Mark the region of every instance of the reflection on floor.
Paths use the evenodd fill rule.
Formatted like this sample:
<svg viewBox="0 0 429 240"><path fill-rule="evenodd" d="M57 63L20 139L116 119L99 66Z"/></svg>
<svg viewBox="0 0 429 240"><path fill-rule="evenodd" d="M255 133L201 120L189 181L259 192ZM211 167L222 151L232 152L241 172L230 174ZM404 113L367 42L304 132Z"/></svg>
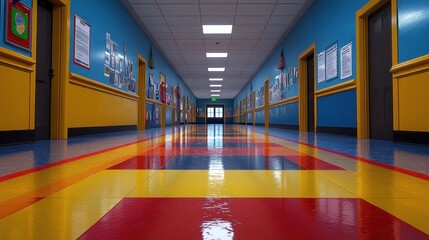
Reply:
<svg viewBox="0 0 429 240"><path fill-rule="evenodd" d="M0 239L266 239L429 239L429 207L429 147L370 140L360 140L336 135L300 133L295 131L231 125L190 125L170 128L163 132L157 129L97 135L71 139L67 141L45 141L21 145L0 147Z"/></svg>

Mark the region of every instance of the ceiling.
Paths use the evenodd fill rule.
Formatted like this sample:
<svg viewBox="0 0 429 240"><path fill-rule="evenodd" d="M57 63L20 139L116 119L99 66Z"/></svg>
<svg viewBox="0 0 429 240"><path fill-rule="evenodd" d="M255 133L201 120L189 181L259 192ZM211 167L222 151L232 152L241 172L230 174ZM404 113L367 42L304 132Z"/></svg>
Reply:
<svg viewBox="0 0 429 240"><path fill-rule="evenodd" d="M197 98L201 99L210 98L210 89L221 89L220 99L233 99L245 85L250 81L264 61L278 45L280 41L311 4L313 0L123 0L124 4L167 59L177 73L185 82ZM203 34L202 25L223 25L232 23L233 27L232 34ZM228 52L228 58L206 58L206 52ZM208 67L226 67L225 72L208 72ZM210 82L208 77L219 77L224 78L223 82ZM210 88L210 84L222 84L222 88Z"/></svg>

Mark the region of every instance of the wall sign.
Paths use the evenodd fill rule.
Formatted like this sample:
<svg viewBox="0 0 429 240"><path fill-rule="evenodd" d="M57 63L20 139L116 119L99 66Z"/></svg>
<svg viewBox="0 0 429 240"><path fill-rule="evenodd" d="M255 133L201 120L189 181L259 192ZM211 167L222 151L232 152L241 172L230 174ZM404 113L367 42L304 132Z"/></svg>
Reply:
<svg viewBox="0 0 429 240"><path fill-rule="evenodd" d="M31 12L30 8L22 3L11 0L7 0L6 11L6 39L5 37L6 42L10 43L18 47L22 48L31 52Z"/></svg>
<svg viewBox="0 0 429 240"><path fill-rule="evenodd" d="M325 65L326 73L326 80L329 80L337 77L338 75L338 47L337 43L334 43L326 49L326 67Z"/></svg>
<svg viewBox="0 0 429 240"><path fill-rule="evenodd" d="M85 68L89 70L90 68L90 25L79 17L80 16L74 15L74 26L75 24L74 33L74 63Z"/></svg>

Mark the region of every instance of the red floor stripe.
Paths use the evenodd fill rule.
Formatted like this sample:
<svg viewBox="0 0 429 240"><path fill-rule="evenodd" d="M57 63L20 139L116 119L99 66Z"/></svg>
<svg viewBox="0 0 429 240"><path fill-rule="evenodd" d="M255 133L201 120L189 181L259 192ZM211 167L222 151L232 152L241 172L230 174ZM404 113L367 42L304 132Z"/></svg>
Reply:
<svg viewBox="0 0 429 240"><path fill-rule="evenodd" d="M361 199L337 199L333 198L325 199L293 198L153 198L125 198L78 239L149 239L153 240L164 239L303 239L429 239L428 235L385 211Z"/></svg>

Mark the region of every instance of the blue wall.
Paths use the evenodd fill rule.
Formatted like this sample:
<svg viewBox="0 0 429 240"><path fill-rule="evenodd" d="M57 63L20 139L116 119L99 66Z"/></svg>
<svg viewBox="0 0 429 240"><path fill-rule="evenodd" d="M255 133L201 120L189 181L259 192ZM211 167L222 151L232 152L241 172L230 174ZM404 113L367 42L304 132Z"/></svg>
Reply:
<svg viewBox="0 0 429 240"><path fill-rule="evenodd" d="M2 0L0 3L0 47L3 47L26 56L31 56L31 52L15 46L9 43L5 42L5 26L6 4L7 0ZM30 0L22 0L21 2L27 6L31 9L32 7L32 1ZM32 38L36 37L36 33L32 32ZM33 31L33 29L30 30Z"/></svg>
<svg viewBox="0 0 429 240"><path fill-rule="evenodd" d="M429 54L429 46L428 42L429 30L429 1L425 0L398 0L398 44L399 62L407 61L422 56Z"/></svg>
<svg viewBox="0 0 429 240"><path fill-rule="evenodd" d="M270 86L272 86L275 78L280 72L277 68L281 47L284 47L286 67L298 67L298 56L312 44L316 43L316 54L320 53L333 43L338 42L338 56L341 47L350 42L353 44L353 75L345 79L340 79L340 71L338 77L321 83L317 83L317 90L322 89L356 78L356 42L355 13L368 2L368 0L360 1L324 0L315 0L313 4L285 38L281 44L267 60L252 79L235 98L236 103L249 94L250 84L255 89L259 89L268 75L270 79ZM398 50L400 63L406 61L429 54L428 38L429 34L429 15L425 13L429 12L429 0L398 0ZM356 128L356 91L350 91L318 99L318 125L326 127L339 127ZM291 106L287 106L282 110L270 109L270 123L281 124L297 123L298 111ZM286 98L298 95L298 84L294 84L286 92ZM257 122L261 121L263 113L258 113ZM336 6L334 8L328 6Z"/></svg>
<svg viewBox="0 0 429 240"><path fill-rule="evenodd" d="M270 108L269 113L270 111L270 124L277 124L290 125L297 126L298 124L298 103L295 102L290 104L279 106L278 107Z"/></svg>
<svg viewBox="0 0 429 240"><path fill-rule="evenodd" d="M70 58L70 71L105 84L110 85L109 78L104 76L104 59L106 48L106 33L109 33L112 40L118 44L119 53L123 54L123 45L125 44L127 48L127 58L133 62L133 78L137 80L138 74L138 54L149 60L150 47L152 43L123 5L119 0L109 1L109 4L102 0L94 0L90 1L71 1L71 35L70 41L71 45ZM74 17L75 13L91 26L91 40L90 71L73 63L73 53L74 43L73 39L74 27ZM155 60L155 69L151 69L147 68L147 74L152 73L157 81L159 81L161 72L166 76L167 84L170 86L180 84L182 91L182 96L189 96L195 103L195 97L174 71L155 47L152 47ZM147 83L149 78L147 75Z"/></svg>
<svg viewBox="0 0 429 240"><path fill-rule="evenodd" d="M265 111L263 110L259 110L261 111L257 111L256 114L256 118L255 123L258 124L265 124Z"/></svg>
<svg viewBox="0 0 429 240"><path fill-rule="evenodd" d="M317 104L320 109L324 109L324 111L318 111L317 120L317 125L321 127L331 127L333 126L338 127L351 128L355 128L357 124L357 118L356 111L357 113L356 105L350 106L349 102L355 101L356 97L356 90L352 90L333 95L318 98ZM353 109L347 109L351 107Z"/></svg>
<svg viewBox="0 0 429 240"><path fill-rule="evenodd" d="M351 42L353 43L353 75L345 79L340 79L339 64L338 67L338 77L321 83L317 83L317 90L335 85L355 78L356 77L355 26L355 12L367 3L367 1L316 0L313 4L285 38L280 45L268 59L251 81L254 89L258 89L263 83L267 75L270 79L270 86L274 85L274 79L281 71L277 69L278 61L283 46L286 65L285 70L289 67L298 67L298 61L299 55L315 42L316 46L316 55L321 52L334 43L338 43L338 62L340 61L339 54L340 48ZM270 124L276 124L298 125L298 106L296 102L285 106L270 109ZM327 106L323 105L317 107L322 117L333 108L336 108L337 103L336 98L341 99L341 96L334 95L332 105ZM343 109L345 115L356 115L355 111L356 107L356 99L347 99L351 101L342 104L348 105ZM286 90L286 98L293 97L298 95L298 83L295 83ZM250 86L250 82L237 96L235 100L237 103L249 93ZM341 120L340 125L356 128L356 121L346 118ZM328 119L323 123L327 126L338 126L338 119ZM335 6L335 8L327 7L329 6Z"/></svg>

